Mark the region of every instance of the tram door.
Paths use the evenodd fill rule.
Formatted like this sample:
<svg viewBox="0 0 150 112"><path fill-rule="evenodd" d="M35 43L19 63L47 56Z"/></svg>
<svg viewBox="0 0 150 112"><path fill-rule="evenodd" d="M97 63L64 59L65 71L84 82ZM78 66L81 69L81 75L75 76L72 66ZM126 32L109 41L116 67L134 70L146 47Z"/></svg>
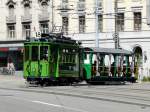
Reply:
<svg viewBox="0 0 150 112"><path fill-rule="evenodd" d="M50 51L50 47L51 46L47 45L42 46L44 45L40 46L40 63L39 61L40 65L39 67L41 68L39 68L41 77L46 78L44 77L49 77L50 73L49 67L49 63Z"/></svg>
<svg viewBox="0 0 150 112"><path fill-rule="evenodd" d="M30 77L39 77L39 72L38 68L39 68L38 62L39 58L38 55L39 57L38 53L39 55L39 46L37 45L34 45L30 46L30 57L28 67L28 72Z"/></svg>

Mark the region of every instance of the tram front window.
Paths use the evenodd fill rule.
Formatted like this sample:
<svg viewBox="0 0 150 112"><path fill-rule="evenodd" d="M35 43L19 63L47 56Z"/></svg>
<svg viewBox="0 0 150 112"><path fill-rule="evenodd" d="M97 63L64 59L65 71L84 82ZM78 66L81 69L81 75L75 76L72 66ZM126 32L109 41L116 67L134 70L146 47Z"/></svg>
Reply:
<svg viewBox="0 0 150 112"><path fill-rule="evenodd" d="M33 61L37 61L38 59L38 46L32 46L32 58L31 56L32 60Z"/></svg>
<svg viewBox="0 0 150 112"><path fill-rule="evenodd" d="M40 49L40 60L48 60L48 46L41 46Z"/></svg>

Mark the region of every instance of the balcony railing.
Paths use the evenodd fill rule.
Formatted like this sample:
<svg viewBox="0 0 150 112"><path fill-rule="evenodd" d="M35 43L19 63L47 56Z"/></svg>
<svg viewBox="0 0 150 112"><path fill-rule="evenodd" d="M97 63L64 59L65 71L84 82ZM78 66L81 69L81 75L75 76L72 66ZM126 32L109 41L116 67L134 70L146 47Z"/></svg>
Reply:
<svg viewBox="0 0 150 112"><path fill-rule="evenodd" d="M78 2L77 5L77 10L80 11L84 11L85 9L85 2Z"/></svg>
<svg viewBox="0 0 150 112"><path fill-rule="evenodd" d="M21 17L21 21L22 23L27 22L32 22L32 15L25 15Z"/></svg>
<svg viewBox="0 0 150 112"><path fill-rule="evenodd" d="M44 14L39 14L39 21L49 21L49 13L42 13Z"/></svg>
<svg viewBox="0 0 150 112"><path fill-rule="evenodd" d="M7 16L6 18L6 22L7 24L16 23L16 16L14 15L12 16Z"/></svg>

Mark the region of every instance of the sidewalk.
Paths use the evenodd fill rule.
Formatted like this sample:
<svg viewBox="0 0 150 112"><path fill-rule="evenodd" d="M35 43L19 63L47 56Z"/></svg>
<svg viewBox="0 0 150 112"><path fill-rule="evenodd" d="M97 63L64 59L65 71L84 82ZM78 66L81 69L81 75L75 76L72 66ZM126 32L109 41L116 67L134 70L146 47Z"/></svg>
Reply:
<svg viewBox="0 0 150 112"><path fill-rule="evenodd" d="M0 87L7 88L19 88L25 86L25 81L21 75L6 75L0 74Z"/></svg>
<svg viewBox="0 0 150 112"><path fill-rule="evenodd" d="M16 88L20 88L20 90L22 86L24 88L26 86L25 83L26 81L23 77L23 73L19 71L18 73L17 71L15 75L4 75L0 74L0 87L4 87L11 88L9 87L13 88L11 87ZM150 82L139 82L141 83L137 83L129 84L128 83L124 86L120 86L123 88L139 89L148 90L150 91ZM106 86L108 85L103 85Z"/></svg>

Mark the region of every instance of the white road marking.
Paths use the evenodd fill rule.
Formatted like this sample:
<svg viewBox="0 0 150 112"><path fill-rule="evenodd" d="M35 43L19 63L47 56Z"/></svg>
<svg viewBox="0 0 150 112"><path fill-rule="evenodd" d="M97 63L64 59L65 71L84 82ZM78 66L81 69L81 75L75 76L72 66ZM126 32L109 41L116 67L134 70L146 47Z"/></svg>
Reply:
<svg viewBox="0 0 150 112"><path fill-rule="evenodd" d="M60 105L56 105L56 104L49 103L38 101L32 101L33 103L37 103L45 105L54 106L52 107L62 108L75 111L80 112L89 112L84 110L68 107Z"/></svg>

